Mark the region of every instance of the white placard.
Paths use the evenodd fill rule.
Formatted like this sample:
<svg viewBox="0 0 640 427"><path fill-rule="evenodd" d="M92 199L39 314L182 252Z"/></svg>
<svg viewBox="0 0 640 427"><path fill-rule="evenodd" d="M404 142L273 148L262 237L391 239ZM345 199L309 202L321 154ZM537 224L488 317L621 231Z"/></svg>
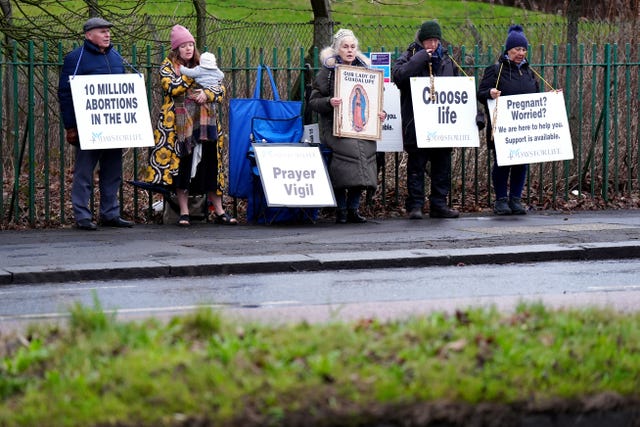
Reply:
<svg viewBox="0 0 640 427"><path fill-rule="evenodd" d="M70 77L70 83L81 149L100 149L134 147L150 147L154 145L153 132L150 119L143 76L139 74L107 74L103 75L78 75Z"/></svg>
<svg viewBox="0 0 640 427"><path fill-rule="evenodd" d="M371 52L365 54L371 59L371 69L378 69L383 71L383 88L384 92L383 101L383 108L387 115L385 120L382 125L381 134L381 139L376 141L378 152L403 152L400 94L399 89L391 81L391 68L392 56L391 52Z"/></svg>
<svg viewBox="0 0 640 427"><path fill-rule="evenodd" d="M321 144L319 133L319 123L312 123L314 124L303 125L303 132L302 141L312 144Z"/></svg>
<svg viewBox="0 0 640 427"><path fill-rule="evenodd" d="M478 110L476 99L475 77L433 77L433 83L434 89L431 88L431 77L412 77L410 81L417 142L417 146L421 148L450 147L479 147L479 134L476 122L476 117Z"/></svg>
<svg viewBox="0 0 640 427"><path fill-rule="evenodd" d="M377 152L403 152L402 126L401 117L400 92L394 83L384 82L384 89L383 108L387 115L385 120L382 125L382 138L377 141Z"/></svg>
<svg viewBox="0 0 640 427"><path fill-rule="evenodd" d="M253 143L253 147L268 207L319 207L336 206L335 198L326 167L319 147L300 144L265 144Z"/></svg>
<svg viewBox="0 0 640 427"><path fill-rule="evenodd" d="M498 166L534 163L573 159L573 151L563 93L555 92L548 92L497 97L497 110L495 99L488 99L489 113L491 117Z"/></svg>

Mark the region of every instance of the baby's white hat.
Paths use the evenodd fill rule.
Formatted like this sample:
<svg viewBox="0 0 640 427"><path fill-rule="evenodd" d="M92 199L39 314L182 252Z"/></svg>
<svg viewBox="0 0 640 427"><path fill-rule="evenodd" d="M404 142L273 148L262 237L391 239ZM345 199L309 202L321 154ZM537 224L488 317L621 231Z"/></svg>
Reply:
<svg viewBox="0 0 640 427"><path fill-rule="evenodd" d="M205 52L201 54L200 59L200 66L207 69L213 69L217 68L217 64L215 55L209 52Z"/></svg>

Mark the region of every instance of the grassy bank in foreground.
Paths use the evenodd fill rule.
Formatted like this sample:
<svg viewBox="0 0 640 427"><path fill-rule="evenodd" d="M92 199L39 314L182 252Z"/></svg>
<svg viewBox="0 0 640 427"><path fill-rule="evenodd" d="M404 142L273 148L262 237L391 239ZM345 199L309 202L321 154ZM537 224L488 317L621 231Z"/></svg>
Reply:
<svg viewBox="0 0 640 427"><path fill-rule="evenodd" d="M358 425L403 416L406 422L414 407L438 404L440 419L460 414L460 408L481 403L488 404L486 414L496 420L504 410L524 412L557 408L584 410L584 398L606 394L608 406L638 404L640 385L640 313L623 314L601 309L551 310L539 305L522 305L511 313L501 313L493 309L474 309L449 315L442 313L383 323L371 318L348 323L266 325L233 322L208 309L169 321L119 322L96 306L92 309L77 306L72 310L68 328L34 327L25 338L4 339L0 380L0 426L88 426L95 425L148 426L209 425L268 426L305 425L309 426Z"/></svg>

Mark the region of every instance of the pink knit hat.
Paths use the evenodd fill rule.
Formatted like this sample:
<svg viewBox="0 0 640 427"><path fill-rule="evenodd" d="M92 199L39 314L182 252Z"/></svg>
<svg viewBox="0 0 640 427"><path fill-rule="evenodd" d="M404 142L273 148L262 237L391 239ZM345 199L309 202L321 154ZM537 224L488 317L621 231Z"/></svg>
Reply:
<svg viewBox="0 0 640 427"><path fill-rule="evenodd" d="M170 35L171 45L172 50L176 49L181 45L188 42L191 42L195 44L195 40L191 33L184 26L176 25L172 27Z"/></svg>

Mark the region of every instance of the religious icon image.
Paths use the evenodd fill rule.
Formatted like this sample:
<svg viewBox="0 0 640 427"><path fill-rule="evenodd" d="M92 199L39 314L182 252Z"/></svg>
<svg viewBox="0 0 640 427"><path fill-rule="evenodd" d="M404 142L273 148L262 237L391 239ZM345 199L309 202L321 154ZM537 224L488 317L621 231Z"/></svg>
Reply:
<svg viewBox="0 0 640 427"><path fill-rule="evenodd" d="M366 93L361 85L356 85L352 90L350 97L351 101L351 115L352 129L357 132L363 132L368 121L369 112L368 108L369 104Z"/></svg>

